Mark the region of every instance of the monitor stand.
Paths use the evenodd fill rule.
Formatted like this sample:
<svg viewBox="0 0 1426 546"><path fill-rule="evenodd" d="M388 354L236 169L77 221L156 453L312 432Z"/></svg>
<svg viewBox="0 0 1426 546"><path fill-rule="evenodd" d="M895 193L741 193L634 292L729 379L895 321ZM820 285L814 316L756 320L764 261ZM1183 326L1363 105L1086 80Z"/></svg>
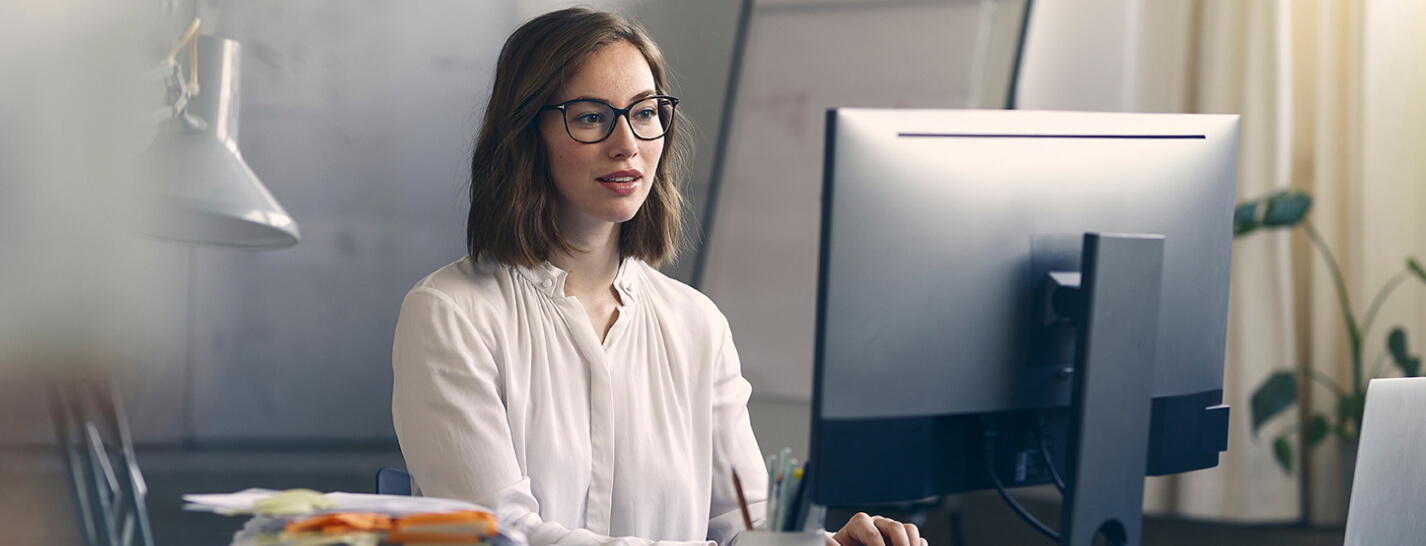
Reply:
<svg viewBox="0 0 1426 546"><path fill-rule="evenodd" d="M1071 399L1071 413L1066 445L1068 471L1060 531L1060 546L1091 546L1101 533L1108 544L1139 545L1141 535L1142 503L1150 434L1150 420L1163 259L1164 237L1157 235L1130 235L1084 233L1080 286L1077 299L1081 305Z"/></svg>

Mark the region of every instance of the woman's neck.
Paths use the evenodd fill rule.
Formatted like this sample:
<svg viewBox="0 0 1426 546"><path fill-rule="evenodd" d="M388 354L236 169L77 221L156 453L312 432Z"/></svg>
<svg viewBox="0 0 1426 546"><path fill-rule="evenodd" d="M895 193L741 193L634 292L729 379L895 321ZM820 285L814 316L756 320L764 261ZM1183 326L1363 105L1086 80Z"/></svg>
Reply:
<svg viewBox="0 0 1426 546"><path fill-rule="evenodd" d="M565 236L573 250L567 253L556 253L549 258L549 262L567 273L565 281L565 295L589 297L607 294L613 296L612 287L620 262L619 241L620 225L607 223L601 226L566 231Z"/></svg>

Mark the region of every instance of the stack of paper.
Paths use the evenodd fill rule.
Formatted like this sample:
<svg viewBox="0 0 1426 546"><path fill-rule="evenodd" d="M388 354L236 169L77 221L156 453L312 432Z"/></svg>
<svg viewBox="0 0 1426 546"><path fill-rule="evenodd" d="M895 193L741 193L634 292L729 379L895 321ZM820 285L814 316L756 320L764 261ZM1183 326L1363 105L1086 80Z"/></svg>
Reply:
<svg viewBox="0 0 1426 546"><path fill-rule="evenodd" d="M290 522L316 514L345 512L379 514L396 517L412 514L436 514L471 511L493 514L491 510L468 502L441 498L335 492L323 494L298 490L283 492L267 489L247 489L236 493L218 494L188 494L183 496L186 510L214 512L225 515L251 515L255 516L234 536L232 546L274 545L295 546L321 546L331 544L347 544L357 546L376 546L382 536L376 532L363 532L334 536L318 534L284 534L285 527ZM487 542L497 545L518 545L526 543L524 537L501 526L497 526L498 535ZM315 500L305 507L301 502L272 503L273 499Z"/></svg>
<svg viewBox="0 0 1426 546"><path fill-rule="evenodd" d="M470 510L491 511L470 502L441 498L332 492L324 495L335 504L315 512L369 512L398 516L416 513L434 513ZM254 488L228 494L188 494L183 496L186 510L215 512L222 514L235 514L252 513L255 503L279 493L275 490Z"/></svg>

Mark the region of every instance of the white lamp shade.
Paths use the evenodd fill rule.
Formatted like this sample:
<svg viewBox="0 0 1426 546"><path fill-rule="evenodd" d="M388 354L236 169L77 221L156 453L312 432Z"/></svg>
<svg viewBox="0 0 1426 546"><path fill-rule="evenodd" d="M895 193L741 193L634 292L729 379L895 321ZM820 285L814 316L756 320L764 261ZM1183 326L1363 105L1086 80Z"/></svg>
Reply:
<svg viewBox="0 0 1426 546"><path fill-rule="evenodd" d="M296 223L272 195L243 159L237 144L239 109L240 44L233 40L209 36L197 36L199 92L187 103L186 114L163 122L153 144L144 153L142 182L150 185L147 192L152 207L143 225L143 231L155 237L182 242L248 249L274 249L295 245L301 238Z"/></svg>

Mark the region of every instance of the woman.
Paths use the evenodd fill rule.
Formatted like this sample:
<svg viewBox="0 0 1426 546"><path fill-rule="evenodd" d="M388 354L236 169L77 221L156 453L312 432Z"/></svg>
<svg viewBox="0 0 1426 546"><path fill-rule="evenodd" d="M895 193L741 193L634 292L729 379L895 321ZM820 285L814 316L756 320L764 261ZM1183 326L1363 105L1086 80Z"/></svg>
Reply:
<svg viewBox="0 0 1426 546"><path fill-rule="evenodd" d="M674 254L683 204L678 183L683 171L675 114L677 100L662 94L668 89L662 54L640 26L615 16L581 8L548 13L523 25L505 43L472 161L471 207L467 228L469 255L419 281L403 302L393 350L393 419L405 458L419 494L469 500L498 510L502 522L523 531L532 544L642 543L656 541L728 542L742 526L730 472L738 470L753 514L761 514L767 478L745 406L752 389L742 377L726 321L707 297L653 269ZM915 527L860 514L828 544L923 544Z"/></svg>

